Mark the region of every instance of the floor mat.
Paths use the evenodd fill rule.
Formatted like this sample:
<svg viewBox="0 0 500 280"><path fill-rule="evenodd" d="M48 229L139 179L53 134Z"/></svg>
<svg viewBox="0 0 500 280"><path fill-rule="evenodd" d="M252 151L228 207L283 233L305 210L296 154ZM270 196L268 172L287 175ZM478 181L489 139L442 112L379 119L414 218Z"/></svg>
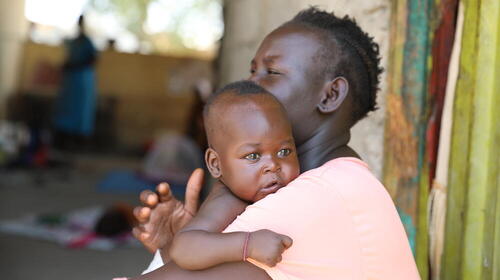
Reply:
<svg viewBox="0 0 500 280"><path fill-rule="evenodd" d="M71 248L86 248L98 250L110 250L119 246L134 247L141 247L140 243L129 233L122 234L113 238L98 236L94 233L94 226L105 210L105 207L96 206L68 212L63 214L56 213L29 215L20 218L4 221L0 221L0 232L19 235L43 240L52 241L64 246Z"/></svg>

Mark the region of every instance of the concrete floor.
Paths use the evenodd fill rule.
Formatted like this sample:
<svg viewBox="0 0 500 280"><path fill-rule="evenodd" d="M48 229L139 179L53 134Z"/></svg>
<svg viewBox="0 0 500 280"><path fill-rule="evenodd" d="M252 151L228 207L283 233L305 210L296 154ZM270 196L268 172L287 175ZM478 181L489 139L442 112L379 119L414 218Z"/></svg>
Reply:
<svg viewBox="0 0 500 280"><path fill-rule="evenodd" d="M0 220L15 218L30 213L45 213L67 211L94 205L109 205L118 201L128 202L136 205L138 201L137 195L121 195L96 193L95 188L97 183L107 171L116 168L138 168L140 161L132 159L106 156L73 156L74 167L70 170L62 171L61 169L35 172L31 170L0 171ZM114 277L138 275L147 265L152 257L144 248L120 248L106 252L85 249L81 250L69 250L54 243L0 233L0 269L1 279L13 280L36 279L70 279L74 280L83 279L110 279Z"/></svg>

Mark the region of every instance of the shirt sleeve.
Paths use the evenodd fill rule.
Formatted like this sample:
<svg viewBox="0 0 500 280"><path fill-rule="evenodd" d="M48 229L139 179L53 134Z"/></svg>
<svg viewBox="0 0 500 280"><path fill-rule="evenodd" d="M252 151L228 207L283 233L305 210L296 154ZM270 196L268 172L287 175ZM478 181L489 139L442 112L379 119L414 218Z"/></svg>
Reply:
<svg viewBox="0 0 500 280"><path fill-rule="evenodd" d="M147 269L142 272L142 275L146 274L155 270L159 268L164 265L163 261L161 257L160 252L158 249L155 253L153 260L152 260Z"/></svg>

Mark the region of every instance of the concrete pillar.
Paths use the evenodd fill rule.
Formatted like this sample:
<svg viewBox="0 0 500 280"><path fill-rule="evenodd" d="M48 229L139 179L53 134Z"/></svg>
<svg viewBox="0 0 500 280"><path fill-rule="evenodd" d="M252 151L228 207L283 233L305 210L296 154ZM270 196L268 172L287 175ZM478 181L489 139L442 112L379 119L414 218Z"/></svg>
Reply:
<svg viewBox="0 0 500 280"><path fill-rule="evenodd" d="M8 96L16 91L20 68L20 62L22 50L22 44L26 37L28 23L24 15L24 10L25 0L19 0L13 1L11 0L0 0L0 119L5 118L6 108L6 101Z"/></svg>

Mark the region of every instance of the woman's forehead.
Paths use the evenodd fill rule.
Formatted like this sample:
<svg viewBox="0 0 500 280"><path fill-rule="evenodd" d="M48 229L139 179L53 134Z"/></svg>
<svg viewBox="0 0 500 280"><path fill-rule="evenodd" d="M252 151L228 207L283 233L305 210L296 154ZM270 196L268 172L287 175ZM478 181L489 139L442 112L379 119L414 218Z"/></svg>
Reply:
<svg viewBox="0 0 500 280"><path fill-rule="evenodd" d="M304 71L310 71L316 62L316 58L320 53L322 46L321 41L315 35L306 32L306 29L295 29L283 27L280 27L267 36L261 44L252 61L253 65L263 64L264 65L276 65L287 66Z"/></svg>
<svg viewBox="0 0 500 280"><path fill-rule="evenodd" d="M268 52L267 56L277 56L282 55L286 52L291 52L314 53L318 51L322 47L322 43L319 39L317 33L310 28L306 28L298 25L286 25L276 29L267 35L260 46L259 50L264 50Z"/></svg>

